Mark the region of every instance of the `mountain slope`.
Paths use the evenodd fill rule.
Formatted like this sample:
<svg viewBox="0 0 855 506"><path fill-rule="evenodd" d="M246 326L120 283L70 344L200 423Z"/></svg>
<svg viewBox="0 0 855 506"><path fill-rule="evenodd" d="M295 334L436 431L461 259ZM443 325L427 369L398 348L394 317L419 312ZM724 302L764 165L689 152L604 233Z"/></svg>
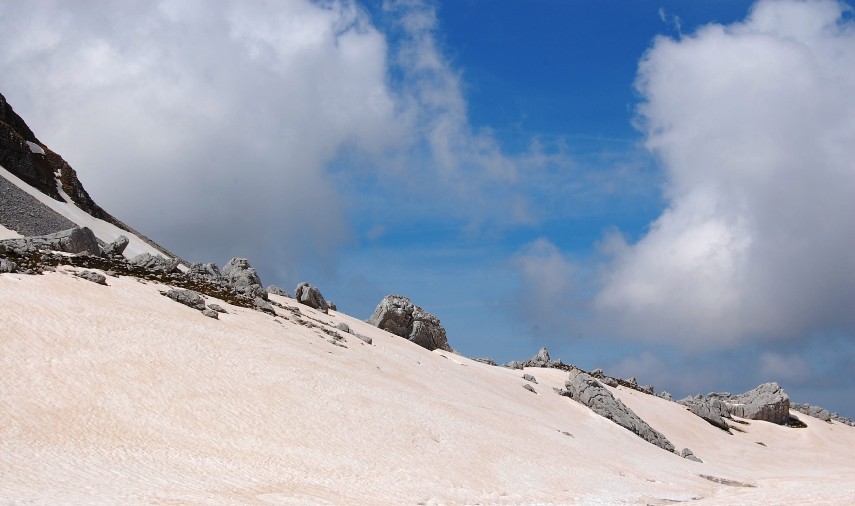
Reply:
<svg viewBox="0 0 855 506"><path fill-rule="evenodd" d="M693 462L655 447L577 403L553 392L567 377L558 369L515 370L490 366L445 352L431 352L341 313L325 315L278 296L277 317L218 301L229 312L216 321L160 295L165 286L131 277L109 277L106 287L70 275L74 269L66 266L39 276L1 275L0 352L0 499L39 503L138 504L663 504L694 499L697 504L783 504L799 493L799 504L851 503L855 499L854 428L801 416L809 427L800 430L752 420L743 433L728 435L687 412L681 405L620 387L611 391L677 445L691 447L704 463ZM373 339L370 345L347 333L344 348L327 340L336 322ZM524 389L523 372L537 376L536 395ZM729 481L715 483L701 474Z"/></svg>

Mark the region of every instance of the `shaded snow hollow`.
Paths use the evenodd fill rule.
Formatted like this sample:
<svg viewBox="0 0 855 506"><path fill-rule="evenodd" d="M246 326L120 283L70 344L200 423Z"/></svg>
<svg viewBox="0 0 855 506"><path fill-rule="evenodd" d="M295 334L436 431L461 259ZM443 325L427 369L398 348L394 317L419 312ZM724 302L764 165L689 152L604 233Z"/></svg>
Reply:
<svg viewBox="0 0 855 506"><path fill-rule="evenodd" d="M166 285L129 278L107 277L107 287L75 277L70 266L39 276L0 274L0 502L54 504L251 504L310 505L485 504L489 505L662 504L693 500L691 504L855 504L855 428L798 415L809 426L800 430L752 420L730 436L675 403L621 387L608 390L679 448L690 447L705 463L692 462L654 446L572 400L553 393L567 380L567 372L551 369L514 370L486 365L443 351L429 351L339 312L324 314L273 294L278 318L208 298L228 310L216 321L160 295ZM372 339L372 346L345 332L342 346L330 342L330 333L339 322ZM537 385L524 380L522 374L536 375ZM538 395L522 388L529 383Z"/></svg>

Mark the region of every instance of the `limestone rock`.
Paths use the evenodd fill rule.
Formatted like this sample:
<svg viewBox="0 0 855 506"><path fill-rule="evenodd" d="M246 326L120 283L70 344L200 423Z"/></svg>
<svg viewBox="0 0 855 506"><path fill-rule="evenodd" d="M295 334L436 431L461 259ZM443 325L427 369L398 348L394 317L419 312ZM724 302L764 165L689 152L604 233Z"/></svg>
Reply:
<svg viewBox="0 0 855 506"><path fill-rule="evenodd" d="M670 452L676 451L673 444L663 435L651 427L618 399L596 379L581 370L572 369L565 385L566 389L572 399L588 407L598 414L629 430L645 440Z"/></svg>
<svg viewBox="0 0 855 506"><path fill-rule="evenodd" d="M130 259L129 262L132 266L154 272L171 273L177 268L179 261L177 258L173 259L167 259L160 255L152 255L149 253L142 253Z"/></svg>
<svg viewBox="0 0 855 506"><path fill-rule="evenodd" d="M533 393L537 394L536 390L530 385L529 384L525 384L524 383L523 388Z"/></svg>
<svg viewBox="0 0 855 506"><path fill-rule="evenodd" d="M762 420L781 425L786 424L790 417L789 413L790 401L788 396L778 384L773 382L761 385L750 391L735 397L732 402L728 402L731 415L756 420Z"/></svg>
<svg viewBox="0 0 855 506"><path fill-rule="evenodd" d="M105 276L99 273L87 270L85 270L75 274L76 276L91 282L102 285L107 285Z"/></svg>
<svg viewBox="0 0 855 506"><path fill-rule="evenodd" d="M681 457L700 463L704 463L701 459L694 455L692 451L688 448L684 448L680 453Z"/></svg>
<svg viewBox="0 0 855 506"><path fill-rule="evenodd" d="M702 400L691 398L680 400L680 404L687 406L692 413L708 422L708 423L725 431L730 433L729 426L724 418L730 418L730 413L726 404L717 399Z"/></svg>
<svg viewBox="0 0 855 506"><path fill-rule="evenodd" d="M523 377L524 380L537 384L538 383L536 379L533 375L528 374L524 374Z"/></svg>
<svg viewBox="0 0 855 506"><path fill-rule="evenodd" d="M94 233L87 227L75 227L70 229L47 235L3 240L0 243L7 248L22 254L38 250L47 250L78 254L83 253L94 255L100 255L101 251Z"/></svg>
<svg viewBox="0 0 855 506"><path fill-rule="evenodd" d="M382 329L411 341L429 350L440 349L451 352L452 350L448 343L445 329L441 325L439 319L422 308L413 304L408 297L397 295L388 295L382 299L369 319L368 323Z"/></svg>
<svg viewBox="0 0 855 506"><path fill-rule="evenodd" d="M274 284L270 284L265 290L270 294L282 296L289 298L293 298L290 294L278 286Z"/></svg>
<svg viewBox="0 0 855 506"><path fill-rule="evenodd" d="M214 282L220 282L222 278L220 271L216 264L212 262L208 263L192 263L186 274L191 277L202 278Z"/></svg>
<svg viewBox="0 0 855 506"><path fill-rule="evenodd" d="M0 258L0 273L13 273L17 271L17 264L11 261L6 259Z"/></svg>
<svg viewBox="0 0 855 506"><path fill-rule="evenodd" d="M221 275L224 282L232 287L238 292L253 298L260 298L266 301L269 296L262 286L260 278L256 270L250 266L249 261L245 258L236 257L231 259L221 270Z"/></svg>
<svg viewBox="0 0 855 506"><path fill-rule="evenodd" d="M256 297L254 300L254 306L259 310L266 313L276 316L275 310L272 305L269 301L260 297Z"/></svg>
<svg viewBox="0 0 855 506"><path fill-rule="evenodd" d="M224 308L219 305L215 303L211 303L213 304L208 304L208 308L218 313L227 313L227 312Z"/></svg>
<svg viewBox="0 0 855 506"><path fill-rule="evenodd" d="M295 289L295 298L298 302L328 314L329 307L327 302L318 288L307 282L301 282Z"/></svg>
<svg viewBox="0 0 855 506"><path fill-rule="evenodd" d="M341 322L335 325L337 329L350 334L353 334L353 332L349 326L345 323Z"/></svg>
<svg viewBox="0 0 855 506"><path fill-rule="evenodd" d="M102 250L103 255L108 257L119 256L123 255L124 251L129 243L129 238L123 235L121 235L112 242L104 246Z"/></svg>
<svg viewBox="0 0 855 506"><path fill-rule="evenodd" d="M206 309L205 301L201 295L193 290L181 289L171 289L162 294L173 300L187 306L200 311Z"/></svg>

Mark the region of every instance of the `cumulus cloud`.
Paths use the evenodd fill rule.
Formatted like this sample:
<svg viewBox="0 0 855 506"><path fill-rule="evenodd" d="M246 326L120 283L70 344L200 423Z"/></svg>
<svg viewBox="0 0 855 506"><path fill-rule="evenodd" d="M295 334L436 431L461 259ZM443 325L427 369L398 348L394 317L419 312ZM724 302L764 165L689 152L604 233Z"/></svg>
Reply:
<svg viewBox="0 0 855 506"><path fill-rule="evenodd" d="M845 6L831 1L762 1L756 4L745 21L726 26L711 24L678 39L658 37L639 65L637 88L643 99L637 120L649 147L666 173L667 209L650 225L649 232L634 244L612 245L613 256L594 304L603 327L626 337L696 348L727 347L753 340L793 339L831 330L855 331L852 303L855 298L855 198L855 73L855 25L844 16ZM769 367L780 363L768 358Z"/></svg>
<svg viewBox="0 0 855 506"><path fill-rule="evenodd" d="M0 4L0 63L3 92L46 144L69 160L96 201L115 214L191 260L224 260L234 255L249 256L264 274L294 282L295 270L310 264L335 265L335 255L353 239L353 210L374 213L371 235L415 214L471 222L531 222L526 196L513 188L518 168L542 163L541 151L514 158L505 155L489 130L470 126L460 73L449 64L436 37L438 26L434 5L416 1L385 2L383 10L392 33L383 33L358 3L349 0L276 2L224 0L213 2L43 2Z"/></svg>

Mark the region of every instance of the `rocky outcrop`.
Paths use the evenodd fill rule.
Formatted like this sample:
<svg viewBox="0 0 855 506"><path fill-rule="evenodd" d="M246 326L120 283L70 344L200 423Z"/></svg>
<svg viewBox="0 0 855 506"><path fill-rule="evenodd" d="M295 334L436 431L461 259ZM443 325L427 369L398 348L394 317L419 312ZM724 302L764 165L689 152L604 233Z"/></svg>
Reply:
<svg viewBox="0 0 855 506"><path fill-rule="evenodd" d="M215 263L210 262L208 263L192 263L189 268L186 274L191 277L202 279L218 283L222 281L222 277L219 269Z"/></svg>
<svg viewBox="0 0 855 506"><path fill-rule="evenodd" d="M299 303L321 311L326 314L328 313L329 307L327 302L318 288L307 282L300 282L295 289L295 300Z"/></svg>
<svg viewBox="0 0 855 506"><path fill-rule="evenodd" d="M270 294L272 294L286 297L291 298L290 294L281 288L274 284L270 284L265 290Z"/></svg>
<svg viewBox="0 0 855 506"><path fill-rule="evenodd" d="M183 289L171 289L161 294L179 303L200 311L206 309L206 305L202 296L193 290Z"/></svg>
<svg viewBox="0 0 855 506"><path fill-rule="evenodd" d="M619 400L614 397L611 392L596 379L590 375L578 369L572 369L565 384L566 395L578 402L588 407L598 414L629 430L646 441L670 452L676 451L673 444L663 435L652 428Z"/></svg>
<svg viewBox="0 0 855 506"><path fill-rule="evenodd" d="M523 377L524 380L537 384L538 383L536 379L533 375L528 374L524 374Z"/></svg>
<svg viewBox="0 0 855 506"><path fill-rule="evenodd" d="M149 253L142 253L130 259L129 264L138 268L150 271L168 274L173 272L176 270L180 260L176 258L171 259L165 258L160 255L152 255Z"/></svg>
<svg viewBox="0 0 855 506"><path fill-rule="evenodd" d="M107 256L122 256L126 248L129 243L129 238L123 235L121 235L112 242L106 245L102 249L102 253Z"/></svg>
<svg viewBox="0 0 855 506"><path fill-rule="evenodd" d="M221 275L224 282L233 287L238 292L253 298L260 298L266 301L269 296L262 286L260 278L256 270L250 266L249 261L245 258L237 258L233 258L225 265L221 271Z"/></svg>
<svg viewBox="0 0 855 506"><path fill-rule="evenodd" d="M853 420L821 407L808 404L803 404L791 403L790 409L819 419L828 422L833 421L851 426L855 426L855 422Z"/></svg>
<svg viewBox="0 0 855 506"><path fill-rule="evenodd" d="M82 253L94 255L100 255L101 251L94 233L88 228L75 227L70 229L47 235L4 240L0 241L0 254L4 251L11 251L23 255L37 250L54 251L77 254Z"/></svg>
<svg viewBox="0 0 855 506"><path fill-rule="evenodd" d="M17 264L9 260L0 257L0 273L15 273L17 270Z"/></svg>
<svg viewBox="0 0 855 506"><path fill-rule="evenodd" d="M754 389L738 396L727 402L731 415L754 420L762 420L781 425L786 424L790 417L789 412L790 402L788 396L778 384L773 382L760 385Z"/></svg>
<svg viewBox="0 0 855 506"><path fill-rule="evenodd" d="M700 396L695 397L688 397L677 402L689 408L690 412L703 419L712 425L730 433L730 428L725 419L730 417L730 412L728 406L723 402L716 398L705 399Z"/></svg>
<svg viewBox="0 0 855 506"><path fill-rule="evenodd" d="M107 286L106 277L102 274L93 271L85 270L76 274L76 276L82 279L98 284Z"/></svg>
<svg viewBox="0 0 855 506"><path fill-rule="evenodd" d="M568 371L572 369L571 365L565 363L559 359L551 359L551 358L546 347L542 347L536 355L525 361L512 361L505 364L505 367L513 369L522 369L526 367L537 368L554 368Z"/></svg>
<svg viewBox="0 0 855 506"><path fill-rule="evenodd" d="M692 450L689 449L689 448L685 448L680 452L680 456L686 459L694 461L694 462L703 463L703 461L699 458L693 454Z"/></svg>
<svg viewBox="0 0 855 506"><path fill-rule="evenodd" d="M411 302L409 298L398 295L388 295L379 303L371 317L366 321L370 324L411 341L429 350L440 349L451 352L452 350L448 343L445 329L441 325L438 318Z"/></svg>

